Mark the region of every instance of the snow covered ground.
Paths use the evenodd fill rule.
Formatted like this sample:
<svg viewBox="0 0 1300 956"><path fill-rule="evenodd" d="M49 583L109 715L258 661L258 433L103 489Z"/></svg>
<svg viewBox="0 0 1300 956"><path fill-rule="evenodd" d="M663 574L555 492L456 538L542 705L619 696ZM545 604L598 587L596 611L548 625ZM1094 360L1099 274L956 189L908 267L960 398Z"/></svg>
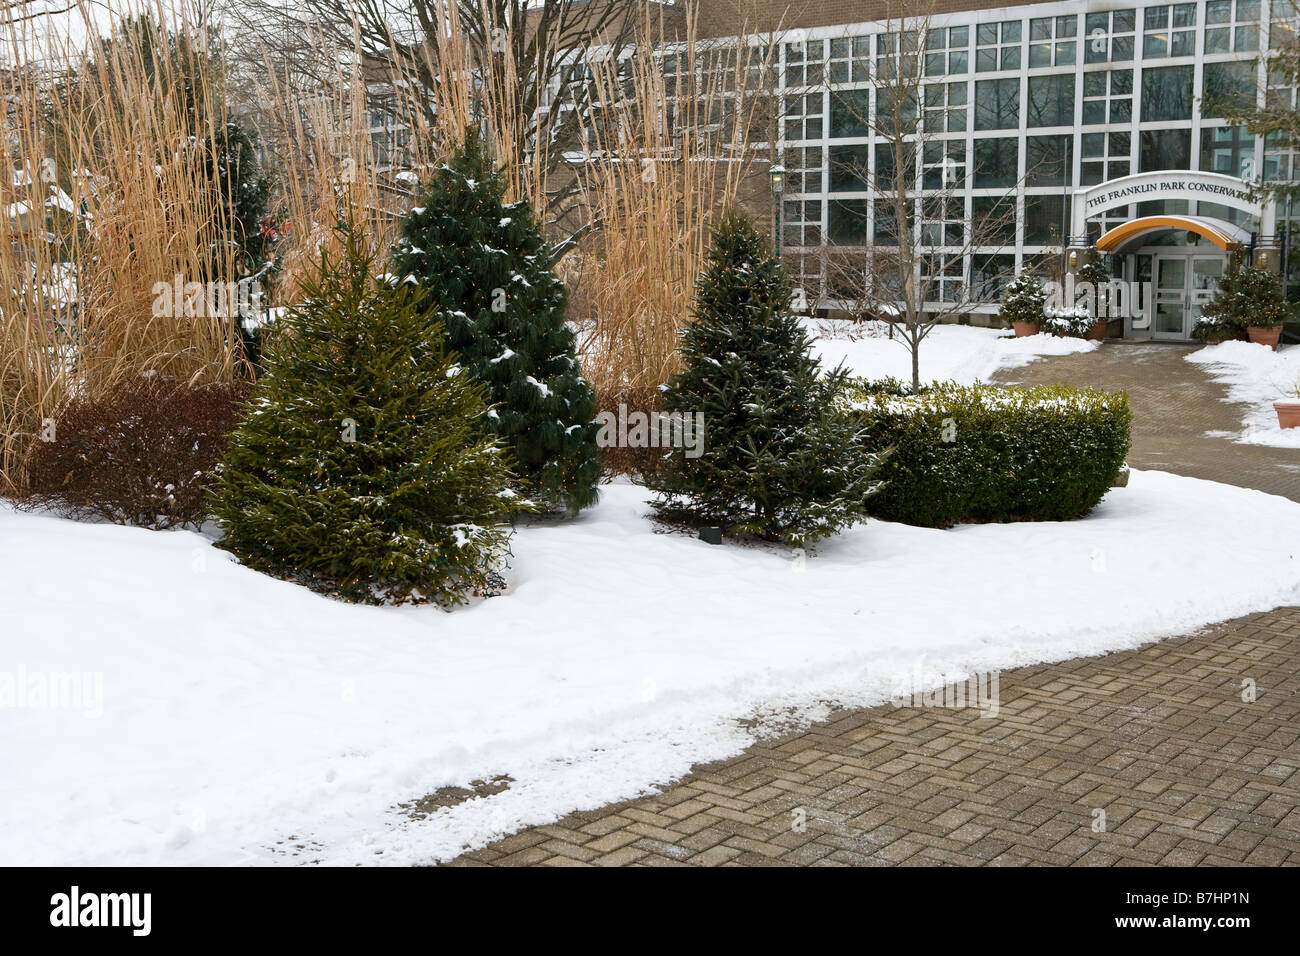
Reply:
<svg viewBox="0 0 1300 956"><path fill-rule="evenodd" d="M1272 403L1279 400L1299 401L1295 390L1300 386L1300 346L1283 346L1276 352L1257 344L1239 341L1229 341L1198 350L1187 356L1187 360L1201 365L1212 378L1228 387L1227 401L1249 405L1243 420L1243 431L1233 438L1238 442L1283 447L1300 448L1300 429L1281 430Z"/></svg>
<svg viewBox="0 0 1300 956"><path fill-rule="evenodd" d="M805 561L778 548L714 547L682 535L655 533L640 487L624 483L606 487L600 505L571 522L520 530L507 594L455 612L347 606L244 569L200 535L85 524L0 510L0 864L412 863L446 857L524 826L635 795L686 772L693 763L738 753L753 738L736 720L762 713L797 722L825 713L825 702L872 704L894 697L917 674L934 685L967 674L1124 648L1247 612L1300 601L1300 504L1258 492L1154 472L1134 472L1129 488L1113 490L1090 518L1076 522L965 526L944 532L871 521L829 542ZM506 775L509 787L415 821L393 808L441 788ZM85 683L59 683L58 674L89 674Z"/></svg>
<svg viewBox="0 0 1300 956"><path fill-rule="evenodd" d="M998 369L1017 367L1041 357L1091 351L1101 343L1042 334L1018 338L1008 331L956 325L936 325L922 343L920 351L920 373L923 381L955 380L967 385L988 380ZM891 376L907 381L911 381L911 355L901 338L888 339L888 323L872 322L856 325L846 321L811 321L808 327L814 335L820 335L815 344L815 351L825 367L830 368L843 361L856 375L873 379Z"/></svg>

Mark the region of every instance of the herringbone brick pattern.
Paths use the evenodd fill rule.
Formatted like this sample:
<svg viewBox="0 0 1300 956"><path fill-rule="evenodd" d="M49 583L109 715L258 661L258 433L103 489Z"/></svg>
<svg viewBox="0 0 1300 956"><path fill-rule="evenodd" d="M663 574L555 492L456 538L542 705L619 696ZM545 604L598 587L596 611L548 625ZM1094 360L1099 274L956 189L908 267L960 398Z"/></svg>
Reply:
<svg viewBox="0 0 1300 956"><path fill-rule="evenodd" d="M1300 608L1253 615L1199 634L1104 656L1025 668L1001 674L997 716L981 716L978 710L886 706L845 712L796 735L759 742L735 759L703 766L662 794L572 815L553 825L529 829L453 861L452 865L1001 865L1300 864ZM1253 681L1255 700L1243 700L1245 681Z"/></svg>
<svg viewBox="0 0 1300 956"><path fill-rule="evenodd" d="M701 767L662 794L570 816L554 825L529 829L457 859L451 865L999 865L1300 864L1300 608L1285 608L1126 652L1027 668L1001 675L998 715L981 717L978 710L878 707L845 712L796 736L762 741L732 760ZM1226 391L1185 360L1188 347L1108 343L1094 352L1041 361L1000 374L999 381L1065 383L1128 391L1135 414L1131 464L1251 487L1300 500L1300 456L1293 450L1241 445L1208 433L1240 430L1241 408L1220 401ZM1246 681L1254 681L1256 700L1243 700Z"/></svg>

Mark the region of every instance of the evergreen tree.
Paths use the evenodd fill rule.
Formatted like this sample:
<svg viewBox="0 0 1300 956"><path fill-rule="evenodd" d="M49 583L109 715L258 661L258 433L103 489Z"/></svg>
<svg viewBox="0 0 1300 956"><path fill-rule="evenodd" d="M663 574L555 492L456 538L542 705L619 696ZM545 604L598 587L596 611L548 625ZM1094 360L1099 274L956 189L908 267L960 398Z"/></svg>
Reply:
<svg viewBox="0 0 1300 956"><path fill-rule="evenodd" d="M341 261L325 251L305 285L303 303L290 310L264 353L265 372L257 384L245 422L232 437L223 462L213 512L225 532L222 544L252 567L369 603L433 600L455 605L470 591L489 589L497 580L491 566L507 548L509 518L531 505L508 489L507 452L478 426L488 413L483 387L452 361L439 334L432 334L413 289L375 281L374 257L367 240L350 227L344 229Z"/></svg>
<svg viewBox="0 0 1300 956"><path fill-rule="evenodd" d="M414 279L428 291L431 318L445 328L448 340L470 374L488 386L490 399L497 407L488 424L512 450L526 492L573 511L594 503L602 468L597 445L596 402L593 387L582 377L572 331L564 322L568 291L553 269L554 263L528 201L505 202L505 182L492 165L479 136L471 131L464 146L433 174L418 205L404 221L401 241L394 250L394 272Z"/></svg>
<svg viewBox="0 0 1300 956"><path fill-rule="evenodd" d="M726 215L714 231L704 270L696 283L694 318L681 334L682 371L662 390L664 411L681 414L685 422L698 412L703 418L703 452L692 458L688 448L672 448L665 457L666 473L650 483L660 495L654 506L666 517L722 526L730 532L782 539L796 545L835 533L863 516L880 460L862 447L857 429L832 406L846 374L841 367L821 377L819 362L810 355L811 339L790 309L791 287L781 264L769 249L770 243L741 216Z"/></svg>
<svg viewBox="0 0 1300 956"><path fill-rule="evenodd" d="M1030 268L1026 268L1007 284L1004 290L999 316L1008 323L1023 322L1040 325L1044 324L1047 293L1040 279Z"/></svg>
<svg viewBox="0 0 1300 956"><path fill-rule="evenodd" d="M1236 329L1279 326L1290 317L1279 277L1271 271L1246 263L1243 251L1238 249L1231 253L1228 265L1217 284L1214 296L1202 306L1198 327L1205 326L1197 337L1205 337L1207 330Z"/></svg>

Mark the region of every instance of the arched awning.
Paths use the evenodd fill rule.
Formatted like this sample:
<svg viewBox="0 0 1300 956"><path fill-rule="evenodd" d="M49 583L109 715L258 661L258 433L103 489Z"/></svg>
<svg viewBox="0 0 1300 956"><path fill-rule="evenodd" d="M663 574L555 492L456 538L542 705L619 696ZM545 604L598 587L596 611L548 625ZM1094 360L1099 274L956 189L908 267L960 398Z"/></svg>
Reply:
<svg viewBox="0 0 1300 956"><path fill-rule="evenodd" d="M1096 249L1110 253L1125 244L1146 234L1173 229L1193 232L1207 239L1219 248L1226 251L1235 245L1248 244L1250 239L1249 234L1240 227L1221 220L1196 216L1159 215L1139 218L1112 228L1097 240Z"/></svg>

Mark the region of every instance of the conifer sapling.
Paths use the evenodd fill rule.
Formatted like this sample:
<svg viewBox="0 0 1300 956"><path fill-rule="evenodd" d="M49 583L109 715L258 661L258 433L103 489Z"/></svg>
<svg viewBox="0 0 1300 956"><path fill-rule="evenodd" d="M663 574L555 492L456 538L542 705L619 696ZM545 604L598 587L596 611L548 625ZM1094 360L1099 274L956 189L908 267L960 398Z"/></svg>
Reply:
<svg viewBox="0 0 1300 956"><path fill-rule="evenodd" d="M434 173L402 227L402 237L393 251L393 271L419 283L426 291L430 318L445 327L448 343L470 374L486 385L495 408L486 423L510 448L526 493L575 512L595 502L602 466L597 445L596 402L593 388L581 373L572 329L566 324L567 289L555 272L553 258L528 201L505 202L506 183L493 166L479 135L471 130L463 147Z"/></svg>
<svg viewBox="0 0 1300 956"><path fill-rule="evenodd" d="M494 568L506 551L511 516L531 506L509 488L508 453L479 426L488 412L484 388L452 361L440 334L432 334L414 288L376 279L374 252L354 227L343 228L341 259L325 251L304 286L304 302L289 310L264 353L264 373L256 385L245 422L232 436L223 462L213 511L225 534L221 543L252 567L354 600L376 603L432 600L452 605L500 583Z"/></svg>

